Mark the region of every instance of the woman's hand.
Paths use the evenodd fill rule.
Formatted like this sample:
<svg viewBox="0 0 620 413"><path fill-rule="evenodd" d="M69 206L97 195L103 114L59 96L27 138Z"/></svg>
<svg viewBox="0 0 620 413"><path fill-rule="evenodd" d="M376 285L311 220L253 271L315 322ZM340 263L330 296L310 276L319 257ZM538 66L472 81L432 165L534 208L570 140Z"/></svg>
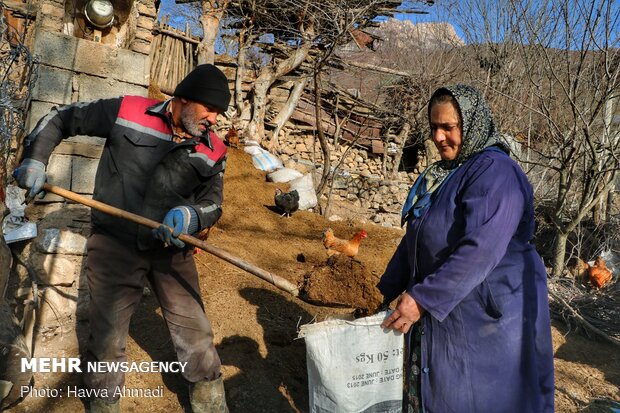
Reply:
<svg viewBox="0 0 620 413"><path fill-rule="evenodd" d="M399 299L398 303L394 312L387 317L381 325L382 328L387 328L407 333L413 324L419 320L424 311L408 293L404 293Z"/></svg>

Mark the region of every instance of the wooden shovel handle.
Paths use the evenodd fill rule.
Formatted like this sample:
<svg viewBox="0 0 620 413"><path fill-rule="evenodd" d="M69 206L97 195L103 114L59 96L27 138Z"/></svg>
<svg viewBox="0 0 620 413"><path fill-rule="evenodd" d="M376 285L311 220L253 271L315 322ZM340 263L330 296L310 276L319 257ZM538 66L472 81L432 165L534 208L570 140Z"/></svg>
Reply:
<svg viewBox="0 0 620 413"><path fill-rule="evenodd" d="M234 265L270 283L276 287L297 297L299 296L299 288L290 282L276 275L255 266L221 249L208 244L201 240L187 234L181 234L178 238L184 242L205 251ZM152 228L157 228L162 224L153 220L144 217L83 196L60 187L47 183L43 185L43 190L73 201L90 207L110 215L118 217Z"/></svg>

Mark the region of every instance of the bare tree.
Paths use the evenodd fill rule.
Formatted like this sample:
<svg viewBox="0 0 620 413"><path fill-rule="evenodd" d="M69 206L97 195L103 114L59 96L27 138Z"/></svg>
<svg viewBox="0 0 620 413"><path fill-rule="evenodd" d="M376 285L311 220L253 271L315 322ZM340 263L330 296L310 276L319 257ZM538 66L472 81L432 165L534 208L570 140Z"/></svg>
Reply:
<svg viewBox="0 0 620 413"><path fill-rule="evenodd" d="M203 36L197 48L197 56L198 64L208 63L213 64L215 60L215 45L219 30L221 21L228 7L230 0L200 0L202 12L200 17L200 21L202 28Z"/></svg>
<svg viewBox="0 0 620 413"><path fill-rule="evenodd" d="M536 156L528 160L529 164L545 170L545 180L538 188L553 185L553 209L551 219L555 234L552 262L554 276L560 275L564 269L568 237L607 195L612 187L620 169L620 137L617 126L612 125L611 114L618 110L617 98L620 93L620 40L616 32L620 22L620 9L610 0L550 0L537 2L510 0L496 2L473 0L460 7L460 17L471 42L477 45L479 58L486 54L489 58L479 67L486 70L486 76L478 76L478 81L496 103L502 101L521 110L503 112L516 117L525 113L529 120L521 127L533 140L530 145ZM466 22L479 21L477 27Z"/></svg>

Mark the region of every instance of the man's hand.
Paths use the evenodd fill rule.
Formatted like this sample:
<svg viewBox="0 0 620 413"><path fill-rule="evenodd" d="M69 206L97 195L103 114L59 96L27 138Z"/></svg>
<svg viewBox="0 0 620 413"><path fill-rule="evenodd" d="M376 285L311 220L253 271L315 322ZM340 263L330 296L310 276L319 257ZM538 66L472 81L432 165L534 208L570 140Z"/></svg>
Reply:
<svg viewBox="0 0 620 413"><path fill-rule="evenodd" d="M381 325L382 328L388 328L407 333L413 324L419 320L424 311L408 293L404 293L399 299L396 309L385 319Z"/></svg>
<svg viewBox="0 0 620 413"><path fill-rule="evenodd" d="M184 206L180 206L172 209L167 213L161 225L152 231L154 238L159 239L167 245L173 245L179 248L183 248L186 244L178 238L180 234L190 234L195 232L198 228L198 218L196 212L192 207Z"/></svg>
<svg viewBox="0 0 620 413"><path fill-rule="evenodd" d="M21 188L30 190L28 196L30 198L34 198L37 194L41 193L41 198L46 195L42 190L43 184L46 182L47 178L45 171L45 165L41 162L31 158L27 158L22 161L19 167L14 170L13 176Z"/></svg>

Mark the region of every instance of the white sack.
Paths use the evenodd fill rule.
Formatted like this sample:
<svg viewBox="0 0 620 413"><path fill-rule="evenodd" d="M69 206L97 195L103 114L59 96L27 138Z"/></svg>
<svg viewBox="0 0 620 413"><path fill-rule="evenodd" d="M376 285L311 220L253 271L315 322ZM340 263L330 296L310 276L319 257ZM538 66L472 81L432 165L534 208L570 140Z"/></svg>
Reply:
<svg viewBox="0 0 620 413"><path fill-rule="evenodd" d="M251 140L247 140L247 138L244 142L244 151L250 155L254 155L259 153L263 150L262 149L257 141Z"/></svg>
<svg viewBox="0 0 620 413"><path fill-rule="evenodd" d="M276 156L265 150L257 147L258 151L252 155L253 164L255 168L263 171L270 172L278 169L283 168L283 164L281 160Z"/></svg>
<svg viewBox="0 0 620 413"><path fill-rule="evenodd" d="M297 190L299 197L299 210L306 210L315 207L318 203L311 173L310 173L298 178L293 180L289 182L290 186L289 190Z"/></svg>
<svg viewBox="0 0 620 413"><path fill-rule="evenodd" d="M386 316L386 311L372 316L351 321L337 320L330 320L314 324L302 325L299 336L304 338L306 343L309 389L310 413L400 413L402 409L403 371L403 334L394 330L384 330L379 326Z"/></svg>
<svg viewBox="0 0 620 413"><path fill-rule="evenodd" d="M294 169L290 168L282 168L276 170L272 172L267 175L267 180L271 182L280 183L286 183L298 178L300 178L304 175L302 173Z"/></svg>

